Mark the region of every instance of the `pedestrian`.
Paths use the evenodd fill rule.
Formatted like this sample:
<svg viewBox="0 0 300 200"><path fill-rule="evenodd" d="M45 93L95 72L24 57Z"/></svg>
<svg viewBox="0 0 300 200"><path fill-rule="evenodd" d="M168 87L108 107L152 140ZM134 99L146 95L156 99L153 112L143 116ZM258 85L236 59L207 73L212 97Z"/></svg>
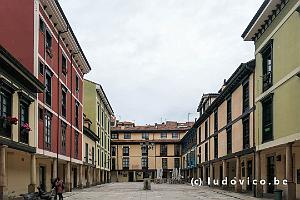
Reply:
<svg viewBox="0 0 300 200"><path fill-rule="evenodd" d="M63 200L63 196L64 186L63 180L61 180L58 176L56 183L56 188L57 194L59 198L59 200Z"/></svg>
<svg viewBox="0 0 300 200"><path fill-rule="evenodd" d="M53 191L54 193L54 200L57 200L57 187L56 186L57 178L53 178L51 182L52 187L51 185L52 190L55 190Z"/></svg>

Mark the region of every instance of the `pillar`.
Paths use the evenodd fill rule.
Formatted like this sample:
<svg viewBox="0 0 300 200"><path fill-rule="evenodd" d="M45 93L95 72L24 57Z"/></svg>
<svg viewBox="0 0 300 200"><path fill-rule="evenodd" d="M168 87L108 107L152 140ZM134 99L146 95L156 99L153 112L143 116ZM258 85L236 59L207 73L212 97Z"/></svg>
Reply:
<svg viewBox="0 0 300 200"><path fill-rule="evenodd" d="M36 158L35 154L31 154L30 170L30 184L28 186L28 192L35 192L36 184Z"/></svg>
<svg viewBox="0 0 300 200"><path fill-rule="evenodd" d="M206 185L207 185L207 177L206 170L206 166L204 166L202 167L203 173L203 184Z"/></svg>
<svg viewBox="0 0 300 200"><path fill-rule="evenodd" d="M261 152L260 151L256 151L255 154L255 177L256 175L255 179L257 180L256 190L256 194L255 194L257 198L262 198L263 196L263 189L262 185L259 184L259 183L261 179L261 161L260 156Z"/></svg>
<svg viewBox="0 0 300 200"><path fill-rule="evenodd" d="M87 178L86 176L87 180L86 183L86 187L90 187L91 182L90 177L90 168L91 167L87 166Z"/></svg>
<svg viewBox="0 0 300 200"><path fill-rule="evenodd" d="M136 182L136 171L134 171L133 174L133 182Z"/></svg>
<svg viewBox="0 0 300 200"><path fill-rule="evenodd" d="M209 166L209 176L210 180L209 183L210 181L210 186L214 186L213 183L213 178L214 180L213 173L213 165L212 162Z"/></svg>
<svg viewBox="0 0 300 200"><path fill-rule="evenodd" d="M57 159L53 159L53 164L52 168L53 174L52 178L53 180L57 178Z"/></svg>
<svg viewBox="0 0 300 200"><path fill-rule="evenodd" d="M97 169L98 173L98 184L101 184L101 173L100 169L101 168Z"/></svg>
<svg viewBox="0 0 300 200"><path fill-rule="evenodd" d="M7 180L6 171L6 150L7 146L3 145L1 146L0 147L0 200L6 200L8 199L7 194L7 185L6 178Z"/></svg>
<svg viewBox="0 0 300 200"><path fill-rule="evenodd" d="M228 181L227 168L227 164L226 160L222 160L222 167L223 173L222 171L223 175L222 179L223 178L224 181L227 177L227 181ZM227 188L228 185L225 185L221 183L223 189L224 187L224 189Z"/></svg>
<svg viewBox="0 0 300 200"><path fill-rule="evenodd" d="M83 188L83 183L82 179L83 173L83 165L79 165L79 183L78 187L81 188Z"/></svg>
<svg viewBox="0 0 300 200"><path fill-rule="evenodd" d="M288 198L286 199L291 200L295 200L296 198L296 184L294 183L293 176L293 162L292 147L292 143L288 143L286 147L286 172L287 186L288 190L287 194Z"/></svg>
<svg viewBox="0 0 300 200"><path fill-rule="evenodd" d="M66 169L66 177L65 190L66 192L70 192L72 188L71 187L71 163L69 162L67 162Z"/></svg>
<svg viewBox="0 0 300 200"><path fill-rule="evenodd" d="M242 186L243 185L239 184L239 180L241 179L241 170L240 157L236 157L236 176L237 184L235 186L235 192L241 193L242 191Z"/></svg>

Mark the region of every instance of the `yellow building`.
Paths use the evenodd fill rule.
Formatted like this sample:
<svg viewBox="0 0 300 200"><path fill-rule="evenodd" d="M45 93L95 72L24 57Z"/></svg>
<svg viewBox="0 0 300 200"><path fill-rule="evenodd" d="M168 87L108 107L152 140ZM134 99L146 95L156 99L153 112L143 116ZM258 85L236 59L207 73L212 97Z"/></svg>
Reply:
<svg viewBox="0 0 300 200"><path fill-rule="evenodd" d="M254 77L255 61L254 60L241 64L228 80L224 82L224 84L218 93L207 94L203 95L198 108L200 115L198 119L193 126L182 140L182 166L185 178L201 178L204 182L204 184L208 184L208 176L211 181L210 186L217 186L230 187L234 188L236 192L241 192L247 190L252 190L252 186L246 184L246 180L242 184L230 185L229 180L227 185L222 185L220 181L227 179L227 180L237 179L245 180L248 178L253 179L254 169L254 140L253 134L254 106L253 102L254 94ZM215 183L212 182L215 178Z"/></svg>
<svg viewBox="0 0 300 200"><path fill-rule="evenodd" d="M88 80L84 80L84 112L89 120L90 121L89 130L96 134L100 141L96 141L96 145L94 149L90 149L95 156L95 165L97 169L94 173L96 177L94 182L106 183L110 181L110 158L111 160L110 151L110 133L111 129L110 126L111 122L111 118L114 114L111 106L109 102L101 85Z"/></svg>
<svg viewBox="0 0 300 200"><path fill-rule="evenodd" d="M175 168L180 168L180 150L181 152L180 141L192 123L180 123L168 121L166 123L142 126L135 126L135 124L130 122L121 122L117 123L117 126L112 128L112 144L111 148L112 162L112 181L117 182L126 182L141 181L149 174L150 179L155 179L157 176L157 170L163 170L162 178L171 178L171 171ZM149 143L149 148L145 145Z"/></svg>
<svg viewBox="0 0 300 200"><path fill-rule="evenodd" d="M253 41L255 45L256 71L255 74L255 104L256 108L255 117L256 166L256 179L264 179L272 184L258 185L257 190L257 196L262 196L263 193L273 193L275 189L284 189L283 196L288 199L300 198L300 111L300 24L300 0L266 0L255 15L242 35L245 41ZM275 176L279 180L287 179L287 185L281 184L277 186L273 184Z"/></svg>
<svg viewBox="0 0 300 200"><path fill-rule="evenodd" d="M36 155L35 157L37 142L36 134L37 128L37 108L37 93L41 93L43 91L44 87L41 82L36 79L31 73L8 52L4 48L0 46L0 199L6 199L18 196L22 193L34 190L38 182L36 174Z"/></svg>

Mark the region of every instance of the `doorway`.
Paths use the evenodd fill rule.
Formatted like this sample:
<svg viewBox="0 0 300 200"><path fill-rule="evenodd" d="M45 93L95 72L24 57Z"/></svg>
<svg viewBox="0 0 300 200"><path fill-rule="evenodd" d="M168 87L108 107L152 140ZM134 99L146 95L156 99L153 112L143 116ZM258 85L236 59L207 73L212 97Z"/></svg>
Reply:
<svg viewBox="0 0 300 200"><path fill-rule="evenodd" d="M272 157L267 157L267 183L271 183L272 184L267 184L267 192L269 193L273 193L274 191L274 183L275 171L275 167L274 156L270 156Z"/></svg>
<svg viewBox="0 0 300 200"><path fill-rule="evenodd" d="M134 173L135 172L128 172L128 182L133 182L133 181L134 177L133 179Z"/></svg>
<svg viewBox="0 0 300 200"><path fill-rule="evenodd" d="M40 166L39 169L39 187L44 191L46 191L46 168L44 166Z"/></svg>
<svg viewBox="0 0 300 200"><path fill-rule="evenodd" d="M73 168L73 188L77 188L77 174L78 176L77 172L77 168Z"/></svg>
<svg viewBox="0 0 300 200"><path fill-rule="evenodd" d="M249 180L249 184L247 184L247 189L248 191L252 191L252 182L253 178L252 175L253 177L252 172L252 160L248 160L250 161L247 161L247 178L249 178L250 182Z"/></svg>

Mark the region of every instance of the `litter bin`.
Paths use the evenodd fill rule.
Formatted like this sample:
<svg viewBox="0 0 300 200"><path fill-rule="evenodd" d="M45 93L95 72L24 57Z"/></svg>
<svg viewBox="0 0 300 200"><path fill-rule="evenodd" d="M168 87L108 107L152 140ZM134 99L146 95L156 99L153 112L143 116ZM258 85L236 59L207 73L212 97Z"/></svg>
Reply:
<svg viewBox="0 0 300 200"><path fill-rule="evenodd" d="M275 198L275 200L282 200L282 194L283 190L277 189L278 190L274 190Z"/></svg>

